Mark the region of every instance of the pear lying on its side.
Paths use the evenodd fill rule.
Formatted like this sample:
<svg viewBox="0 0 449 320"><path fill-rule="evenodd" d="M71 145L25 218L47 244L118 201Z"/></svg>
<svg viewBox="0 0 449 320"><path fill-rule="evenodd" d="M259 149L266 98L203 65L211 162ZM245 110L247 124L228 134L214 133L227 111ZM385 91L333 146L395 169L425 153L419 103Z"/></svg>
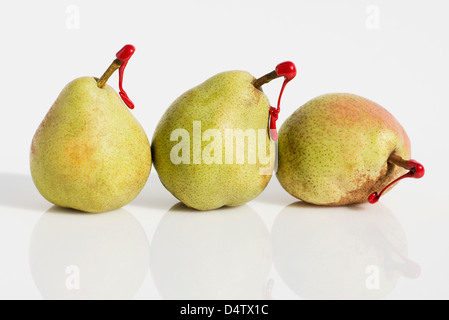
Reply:
<svg viewBox="0 0 449 320"><path fill-rule="evenodd" d="M151 167L151 151L148 139L142 127L124 104L118 94L108 84L99 89L97 80L92 77L83 77L70 82L63 90L39 127L32 141L30 160L31 173L36 187L47 200L59 206L71 208L87 212L103 212L119 208L130 202L140 193L148 178Z"/></svg>
<svg viewBox="0 0 449 320"><path fill-rule="evenodd" d="M295 197L307 202L320 205L344 205L367 202L371 194L382 189L405 172L406 170L389 162L389 158L393 154L405 159L410 159L410 141L405 131L399 123L389 112L379 105L362 97L351 94L328 94L313 99L297 110L284 122L279 133L279 163L277 176L283 188Z"/></svg>

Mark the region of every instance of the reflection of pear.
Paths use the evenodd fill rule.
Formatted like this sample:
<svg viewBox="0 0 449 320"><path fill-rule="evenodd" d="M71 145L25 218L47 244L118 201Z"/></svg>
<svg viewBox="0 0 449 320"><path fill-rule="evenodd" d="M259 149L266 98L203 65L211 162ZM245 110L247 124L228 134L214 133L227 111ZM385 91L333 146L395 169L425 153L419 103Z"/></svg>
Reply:
<svg viewBox="0 0 449 320"><path fill-rule="evenodd" d="M132 299L140 287L148 271L149 263L149 245L145 234L138 221L130 214L123 209L102 214L88 214L80 215L71 210L53 207L41 217L34 229L30 243L30 268L36 284L44 298L49 299Z"/></svg>
<svg viewBox="0 0 449 320"><path fill-rule="evenodd" d="M223 208L224 212L193 212L182 204L177 204L165 215L158 226L151 244L151 271L157 287L163 298L172 299L263 299L265 283L271 267L271 255L268 230L258 215L247 205L235 208Z"/></svg>
<svg viewBox="0 0 449 320"><path fill-rule="evenodd" d="M404 232L395 217L386 207L381 205L373 206L364 205L336 208L318 207L301 203L294 203L285 208L276 219L272 233L274 263L277 270L287 285L296 293L302 297L316 299L381 299L392 291L401 275L408 277L417 277L421 271L418 266L407 259L407 245Z"/></svg>

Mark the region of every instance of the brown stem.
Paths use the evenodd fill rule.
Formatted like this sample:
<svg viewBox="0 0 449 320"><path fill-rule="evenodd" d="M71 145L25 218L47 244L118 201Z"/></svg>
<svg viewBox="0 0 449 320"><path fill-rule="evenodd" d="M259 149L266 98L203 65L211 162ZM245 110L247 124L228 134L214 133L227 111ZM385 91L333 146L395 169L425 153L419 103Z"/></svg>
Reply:
<svg viewBox="0 0 449 320"><path fill-rule="evenodd" d="M101 77L101 78L97 80L97 84L98 88L103 88L110 77L117 69L119 69L123 62L117 59L115 59L105 72Z"/></svg>
<svg viewBox="0 0 449 320"><path fill-rule="evenodd" d="M407 167L407 165L409 161L407 160L402 159L400 156L393 154L389 156L388 162L389 162L393 164L408 170L410 170L411 169Z"/></svg>
<svg viewBox="0 0 449 320"><path fill-rule="evenodd" d="M275 79L281 77L275 72L277 71L273 71L253 81L253 85L258 89L263 85Z"/></svg>

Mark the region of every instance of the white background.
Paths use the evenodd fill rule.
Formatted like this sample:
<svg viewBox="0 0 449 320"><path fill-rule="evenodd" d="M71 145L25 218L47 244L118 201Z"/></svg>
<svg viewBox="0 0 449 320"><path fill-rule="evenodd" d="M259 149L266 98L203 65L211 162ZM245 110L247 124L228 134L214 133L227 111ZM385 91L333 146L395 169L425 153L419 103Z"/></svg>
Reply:
<svg viewBox="0 0 449 320"><path fill-rule="evenodd" d="M64 244L61 238L72 236L70 243L86 242L86 234L77 229L70 233L54 207L39 196L30 179L28 158L29 148L34 132L65 84L79 76L100 76L114 58L117 51L126 43L134 44L137 49L126 70L124 88L137 106L133 113L145 129L150 139L158 121L171 102L182 93L218 72L237 69L250 71L256 77L271 71L279 62L290 60L296 63L299 75L287 88L283 100L278 126L297 108L313 97L327 92L350 92L364 96L386 107L404 126L412 142L413 157L426 166L426 177L419 181L404 181L383 199L377 210L390 212L403 230L409 249L408 257L420 265L423 274L416 280L401 278L377 297L384 298L449 298L449 253L447 187L448 132L449 46L449 3L443 0L413 1L348 0L344 1L235 1L6 1L0 10L2 115L0 121L0 298L45 298L49 289L57 297L77 297L51 287L57 272L62 272L61 280L66 278L64 266L47 274L41 270L48 267L34 265L34 255L45 255L45 247L34 250L32 233L40 220L48 230L44 234L61 235L37 240ZM336 269L332 277L341 280L334 283L310 267L307 286L290 274L286 276L270 263L277 258L273 225L288 205L297 201L282 190L274 177L267 190L257 199L241 209L249 227L261 219L266 228L266 237L258 244L267 252L266 265L269 270L261 280L224 290L223 286L236 276L224 272L211 275L216 281L195 297L206 298L223 291L223 298L239 297L239 292L250 298L262 298L263 285L273 279L272 297L283 299L312 298L308 289L295 290L295 285L305 287L324 286L324 291L347 292L361 298L372 297L352 292L350 285L342 289L346 275L339 271L345 269L341 263L347 246L340 236L328 241L326 247L334 242L342 258L320 257L329 270ZM144 252L153 245L153 238L163 216L177 201L161 185L153 168L148 184L136 201L124 208L127 217L136 218L136 228L144 230L146 240L136 245ZM196 264L186 266L186 272L178 277L192 277L192 282L177 281L182 285L157 284L161 276L154 273L157 262L143 258L125 267L118 261L111 263L100 259L107 266L118 264L131 278L137 265L149 272L135 282L140 285L127 298L159 298L177 294L188 299L190 290L183 296L182 284L196 285L204 275L193 276L190 271L199 268ZM107 277L97 283L98 295L84 291L79 296L100 297L117 281ZM212 244L218 253L240 247L224 236ZM251 273L247 253L237 252L232 263ZM280 80L263 87L274 105L281 85ZM92 217L92 224L98 223L98 238L115 238L101 220ZM215 222L216 212L194 225L205 232ZM194 245L209 240L192 237L192 256L208 257ZM342 230L322 231L320 223L313 224L313 218L309 223L326 239ZM61 247L58 252L79 252L85 247ZM359 206L360 213L373 212L371 206ZM114 75L108 83L117 89L118 76ZM345 216L352 209L341 208L334 211ZM113 252L116 244L111 240L104 245ZM362 253L347 253L357 261ZM222 223L231 228L234 217ZM293 208L300 213L314 208ZM359 228L358 222L350 221L351 228ZM51 218L43 220L48 208ZM158 250L175 250L172 245ZM311 235L311 249L317 240ZM292 243L305 239L292 237ZM189 237L183 229L180 236ZM81 260L92 261L81 254ZM225 242L232 247L220 247ZM101 278L92 272L93 279ZM87 262L87 269L94 267Z"/></svg>

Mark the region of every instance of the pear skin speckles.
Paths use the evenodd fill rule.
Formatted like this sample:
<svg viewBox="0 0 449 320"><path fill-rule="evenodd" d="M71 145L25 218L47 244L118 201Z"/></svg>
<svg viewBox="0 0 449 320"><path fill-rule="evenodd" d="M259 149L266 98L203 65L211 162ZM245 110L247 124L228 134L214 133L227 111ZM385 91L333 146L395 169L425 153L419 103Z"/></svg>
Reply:
<svg viewBox="0 0 449 320"><path fill-rule="evenodd" d="M257 130L261 129L266 132L264 137L268 155L270 146L274 146L268 135L267 129L270 104L264 93L252 85L253 78L251 74L241 71L231 71L218 74L196 87L186 92L173 102L161 119L154 133L152 143L152 150L154 165L163 184L174 196L188 206L200 210L211 210L226 206L235 206L243 204L257 197L265 188L271 177L272 167L268 175L260 175L260 169L267 166L258 162L254 164L248 164L248 144L245 142L245 164L225 164L225 145L224 138L226 129ZM201 135L208 129L217 129L223 138L223 164L193 164L173 164L170 158L170 151L177 141L170 141L171 133L178 128L187 130L192 140L194 121L201 121ZM190 147L191 160L194 153L192 141ZM204 142L202 146L203 151L208 142Z"/></svg>
<svg viewBox="0 0 449 320"><path fill-rule="evenodd" d="M98 88L95 79L91 77L83 77L70 82L62 91L36 132L31 145L30 160L30 168L34 183L41 194L49 201L59 206L71 208L87 212L102 212L117 209L132 201L140 192L147 181L151 168L151 148L147 137L143 129L124 104L118 95L111 87L106 85L104 89Z"/></svg>

